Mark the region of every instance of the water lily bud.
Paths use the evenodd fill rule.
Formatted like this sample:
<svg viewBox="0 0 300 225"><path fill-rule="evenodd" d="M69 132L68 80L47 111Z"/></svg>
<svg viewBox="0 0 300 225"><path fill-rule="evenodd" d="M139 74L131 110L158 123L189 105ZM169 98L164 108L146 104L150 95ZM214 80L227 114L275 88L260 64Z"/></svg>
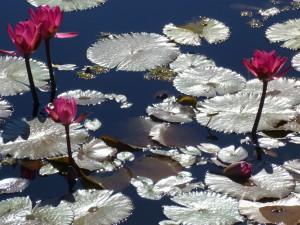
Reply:
<svg viewBox="0 0 300 225"><path fill-rule="evenodd" d="M231 164L224 169L224 174L228 176L236 176L247 177L251 175L251 172L252 164L245 161L240 161L242 162L236 162Z"/></svg>

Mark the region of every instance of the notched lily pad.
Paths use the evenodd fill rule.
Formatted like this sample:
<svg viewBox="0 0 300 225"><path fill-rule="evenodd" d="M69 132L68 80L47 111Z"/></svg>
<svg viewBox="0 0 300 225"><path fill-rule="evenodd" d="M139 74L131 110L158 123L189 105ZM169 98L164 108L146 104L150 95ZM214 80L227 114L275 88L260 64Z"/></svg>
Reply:
<svg viewBox="0 0 300 225"><path fill-rule="evenodd" d="M222 161L223 162L228 163L232 163L244 160L248 155L247 151L242 147L235 149L234 145L232 145L221 149L220 150L217 155L218 159Z"/></svg>
<svg viewBox="0 0 300 225"><path fill-rule="evenodd" d="M219 67L202 67L198 68L185 70L178 75L174 80L174 85L177 90L185 94L200 97L200 96L205 97L213 97L217 95L223 95L227 93L234 93L244 88L246 81L242 76L231 70Z"/></svg>
<svg viewBox="0 0 300 225"><path fill-rule="evenodd" d="M54 0L50 1L44 0L28 0L26 1L34 6L48 5L51 7L60 6L61 10L64 11L68 12L71 11L83 10L91 8L96 7L106 2L108 0L88 0L84 1L78 0Z"/></svg>
<svg viewBox="0 0 300 225"><path fill-rule="evenodd" d="M152 33L133 33L129 34L124 34L100 40L87 50L87 58L98 65L110 68L117 67L117 70L136 71L144 71L156 68L156 67L165 65L174 60L179 54L178 48L165 37L161 35Z"/></svg>
<svg viewBox="0 0 300 225"><path fill-rule="evenodd" d="M10 96L24 93L30 91L28 76L24 59L19 57L0 56L0 96ZM45 64L34 60L30 60L30 64L33 77L34 81L36 87L42 90L47 86L49 78L49 72Z"/></svg>
<svg viewBox="0 0 300 225"><path fill-rule="evenodd" d="M200 224L213 225L218 224L229 225L244 221L243 217L239 214L238 209L238 202L234 199L225 195L221 195L216 193L210 192L190 192L192 193L180 194L170 199L181 206L164 206L164 213L168 218L181 224Z"/></svg>
<svg viewBox="0 0 300 225"><path fill-rule="evenodd" d="M229 28L222 23L214 19L208 18L202 18L196 22L192 22L186 25L181 26L177 26L171 23L166 25L163 30L163 33L167 36L172 40L176 41L177 43L189 45L201 45L201 38L204 38L209 44L218 43L224 41L229 38L230 34Z"/></svg>

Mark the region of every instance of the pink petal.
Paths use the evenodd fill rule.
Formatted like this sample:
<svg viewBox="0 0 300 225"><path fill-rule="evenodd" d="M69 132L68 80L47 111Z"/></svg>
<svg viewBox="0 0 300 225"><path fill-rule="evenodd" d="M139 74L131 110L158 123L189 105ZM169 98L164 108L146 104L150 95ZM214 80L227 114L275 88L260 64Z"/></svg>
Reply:
<svg viewBox="0 0 300 225"><path fill-rule="evenodd" d="M75 37L80 33L76 32L68 32L64 33L56 33L55 37L60 38L71 38Z"/></svg>
<svg viewBox="0 0 300 225"><path fill-rule="evenodd" d="M0 53L9 55L14 56L18 55L16 54L18 53L14 51L10 51L2 50L0 48Z"/></svg>
<svg viewBox="0 0 300 225"><path fill-rule="evenodd" d="M75 123L79 123L83 120L86 115L86 112L85 112L81 114L79 118L78 118L74 121L72 122Z"/></svg>
<svg viewBox="0 0 300 225"><path fill-rule="evenodd" d="M252 65L250 64L252 63L248 63L250 62L246 59L242 59L242 61L245 66L251 73L257 77L258 75L255 70L254 70Z"/></svg>

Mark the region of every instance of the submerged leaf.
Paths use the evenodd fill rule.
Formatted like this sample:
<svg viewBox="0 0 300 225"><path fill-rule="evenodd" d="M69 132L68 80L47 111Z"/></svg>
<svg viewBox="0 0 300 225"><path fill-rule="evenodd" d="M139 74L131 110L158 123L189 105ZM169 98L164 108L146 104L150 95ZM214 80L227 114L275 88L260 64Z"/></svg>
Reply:
<svg viewBox="0 0 300 225"><path fill-rule="evenodd" d="M83 10L99 6L99 5L104 3L108 0L87 0L83 1L79 0L50 0L52 1L44 0L28 0L26 1L34 6L48 5L51 7L59 6L62 11L66 11L67 12L72 11Z"/></svg>
<svg viewBox="0 0 300 225"><path fill-rule="evenodd" d="M30 121L25 119L9 121L4 128L4 132L0 136L0 154L4 155L8 154L15 158L25 158L34 159L49 158L57 156L67 155L67 150L65 133L65 129L63 125L54 122L50 119L46 119L44 123L40 122L38 118L36 118ZM80 124L71 124L70 129L71 147L74 152L79 148L78 144L82 144L88 136L88 134L86 130L82 128ZM17 136L17 138L13 141L9 139L12 136ZM23 124L27 126L24 130Z"/></svg>
<svg viewBox="0 0 300 225"><path fill-rule="evenodd" d="M178 75L174 80L174 85L177 90L185 94L200 97L200 96L207 97L213 97L217 95L223 95L227 93L234 93L240 90L244 87L246 81L242 76L231 70L219 67L201 67L199 68L185 70Z"/></svg>
<svg viewBox="0 0 300 225"><path fill-rule="evenodd" d="M176 26L172 23L165 26L162 32L172 40L176 41L177 43L191 45L201 45L201 38L205 38L207 42L211 44L220 42L224 41L229 38L230 33L229 28L222 23L214 19L206 18L201 18L199 21L182 26Z"/></svg>
<svg viewBox="0 0 300 225"><path fill-rule="evenodd" d="M15 95L30 91L28 76L24 59L20 57L19 58L6 56L0 56L0 96L8 96ZM34 60L30 60L30 64L33 77L34 83L37 88L43 89L48 83L49 77L49 73L46 65L40 62Z"/></svg>
<svg viewBox="0 0 300 225"><path fill-rule="evenodd" d="M183 206L164 206L164 213L169 219L180 222L183 224L193 224L197 225L200 224L213 225L217 224L222 225L231 225L244 220L242 216L238 213L238 204L237 200L227 196L211 192L190 192L192 193L183 194L175 196L171 200Z"/></svg>
<svg viewBox="0 0 300 225"><path fill-rule="evenodd" d="M127 197L120 193L112 195L112 191L102 190L96 190L90 189L88 190L78 190L66 199L74 212L75 216L73 224L76 225L88 225L92 224L111 225L118 223L123 220L130 216L133 206L131 200Z"/></svg>
<svg viewBox="0 0 300 225"><path fill-rule="evenodd" d="M179 53L178 48L165 37L157 34L149 33L133 33L131 34L124 34L101 40L96 43L87 50L87 56L93 63L110 68L117 67L117 70L136 71L143 71L153 69L156 67L166 65L177 57Z"/></svg>
<svg viewBox="0 0 300 225"><path fill-rule="evenodd" d="M285 42L280 46L285 47L291 49L296 50L300 49L300 31L298 28L300 24L300 19L292 19L294 20L289 20L283 23L277 23L269 27L266 31L266 37L272 42Z"/></svg>
<svg viewBox="0 0 300 225"><path fill-rule="evenodd" d="M218 96L200 103L198 108L200 112L195 116L198 122L203 125L219 131L242 133L250 132L252 129L261 96L259 95L248 93L240 93L233 95ZM277 124L282 121L289 121L296 116L296 110L295 112L287 98L278 98L270 96L266 96L265 102L258 128L258 130L274 130Z"/></svg>

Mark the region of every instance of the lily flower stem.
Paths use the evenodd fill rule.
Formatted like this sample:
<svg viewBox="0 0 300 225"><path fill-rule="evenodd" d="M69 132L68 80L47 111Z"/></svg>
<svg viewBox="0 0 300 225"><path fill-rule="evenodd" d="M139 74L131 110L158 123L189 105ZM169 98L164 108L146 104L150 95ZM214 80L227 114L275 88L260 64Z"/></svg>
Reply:
<svg viewBox="0 0 300 225"><path fill-rule="evenodd" d="M257 130L259 123L263 108L266 95L267 88L268 84L268 81L264 81L263 84L262 94L261 97L260 101L259 106L253 127L251 132L253 144L254 144L257 155L257 160L261 160L262 159L261 152L262 154L262 150L260 146L259 145L257 135Z"/></svg>
<svg viewBox="0 0 300 225"><path fill-rule="evenodd" d="M74 166L75 164L75 162L72 156L71 145L70 138L69 129L69 125L64 125L65 127L66 138L67 146L67 151L68 155L69 163L70 166Z"/></svg>
<svg viewBox="0 0 300 225"><path fill-rule="evenodd" d="M27 71L28 77L29 82L32 95L34 102L35 109L39 104L38 96L36 90L36 89L33 78L31 70L29 58L29 54L25 54L24 57Z"/></svg>
<svg viewBox="0 0 300 225"><path fill-rule="evenodd" d="M56 88L56 83L53 71L51 56L50 47L50 39L45 39L45 44L47 60L48 67L50 78L52 90L52 94L51 95L55 94ZM52 102L54 98L54 96L51 97Z"/></svg>

